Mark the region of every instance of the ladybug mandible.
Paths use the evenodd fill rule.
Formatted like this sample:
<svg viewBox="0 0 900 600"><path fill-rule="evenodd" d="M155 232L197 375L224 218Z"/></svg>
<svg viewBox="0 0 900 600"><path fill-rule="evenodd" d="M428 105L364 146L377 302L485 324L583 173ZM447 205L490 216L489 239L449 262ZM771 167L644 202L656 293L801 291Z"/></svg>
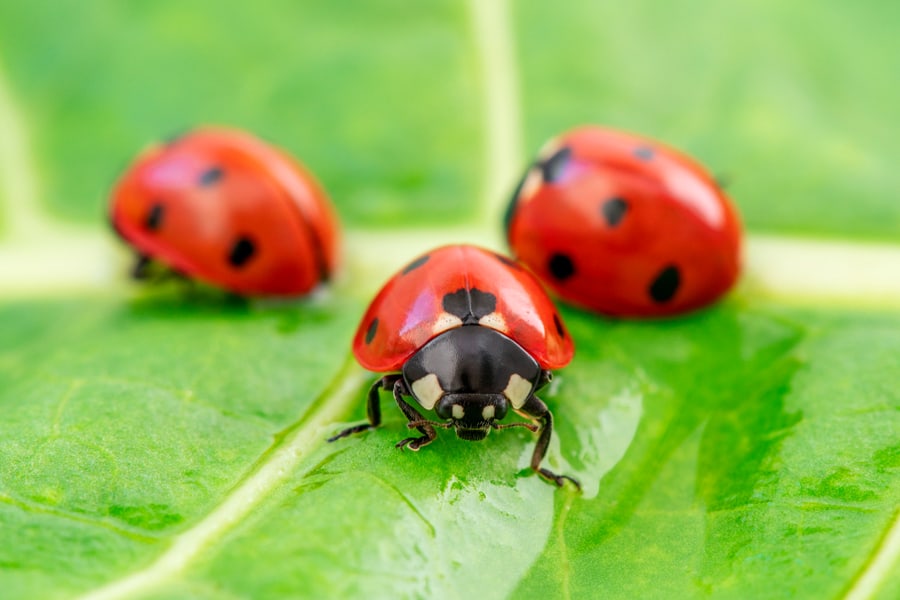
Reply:
<svg viewBox="0 0 900 600"><path fill-rule="evenodd" d="M737 212L709 172L685 154L646 137L595 126L582 126L552 141L526 174L511 200L506 219L506 232L513 254L533 270L559 297L575 305L609 315L649 317L672 315L693 310L715 301L736 283L740 269L741 229Z"/></svg>
<svg viewBox="0 0 900 600"><path fill-rule="evenodd" d="M114 188L110 213L111 223L119 235L136 249L139 258L133 274L137 278L145 276L152 261L159 261L171 271L221 287L239 295L293 296L306 293L320 283L329 279L337 264L338 221L325 193L309 172L285 153L239 130L205 127L190 132L162 145L156 145L141 154Z"/></svg>
<svg viewBox="0 0 900 600"><path fill-rule="evenodd" d="M468 244L440 247L414 260L387 282L367 309L353 340L353 353L362 366L375 372L393 372L377 379L369 389L367 406L368 422L342 431L328 440L331 441L378 426L381 422L380 390L390 391L409 424L423 435L405 438L395 446L418 450L436 439L436 429L454 429L459 438L472 441L483 440L492 429L523 427L540 433L532 455L531 468L544 478L561 486L565 480L578 484L573 478L540 467L552 435L553 419L550 410L535 394L552 379L550 369L564 367L573 357L574 345L550 299L534 277L511 259ZM510 409L531 421L500 424ZM438 421L424 418L414 405L436 413Z"/></svg>

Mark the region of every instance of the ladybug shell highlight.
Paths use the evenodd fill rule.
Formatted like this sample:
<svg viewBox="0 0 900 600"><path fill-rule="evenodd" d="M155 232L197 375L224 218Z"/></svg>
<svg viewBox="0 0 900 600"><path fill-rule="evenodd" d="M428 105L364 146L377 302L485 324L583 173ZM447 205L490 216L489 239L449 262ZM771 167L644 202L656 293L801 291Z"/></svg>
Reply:
<svg viewBox="0 0 900 600"><path fill-rule="evenodd" d="M736 210L711 176L694 160L674 149L642 136L594 126L583 126L555 139L526 174L513 197L506 218L508 240L515 256L532 269L560 298L579 306L609 315L646 317L672 315L690 311L713 302L734 285L740 272L741 228Z"/></svg>
<svg viewBox="0 0 900 600"><path fill-rule="evenodd" d="M443 332L465 325L478 325L499 331L521 346L544 369L560 368L570 361L574 352L573 343L552 303L537 280L525 269L510 259L481 248L465 245L452 245L439 248L417 258L390 279L376 296L362 320L353 341L353 353L362 366L375 372L398 371L412 355L430 340Z"/></svg>
<svg viewBox="0 0 900 600"><path fill-rule="evenodd" d="M287 154L246 133L226 128L199 128L164 145L155 146L140 155L114 188L110 217L115 230L143 256L158 260L173 270L242 295L290 296L303 294L330 277L337 264L338 223L327 196L311 174Z"/></svg>

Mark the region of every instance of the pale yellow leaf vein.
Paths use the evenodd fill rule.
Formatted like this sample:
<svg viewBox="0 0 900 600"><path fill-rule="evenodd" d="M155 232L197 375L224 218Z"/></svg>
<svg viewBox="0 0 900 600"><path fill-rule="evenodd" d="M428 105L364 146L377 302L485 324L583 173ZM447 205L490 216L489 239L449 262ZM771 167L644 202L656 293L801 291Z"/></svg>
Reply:
<svg viewBox="0 0 900 600"><path fill-rule="evenodd" d="M887 532L870 558L859 573L844 597L844 600L865 600L875 597L889 576L896 575L898 559L900 561L900 510L898 510Z"/></svg>
<svg viewBox="0 0 900 600"><path fill-rule="evenodd" d="M500 223L504 204L508 198L523 167L521 113L518 73L508 0L469 0L469 8L481 80L485 161L483 169L483 211L481 222L491 224Z"/></svg>
<svg viewBox="0 0 900 600"><path fill-rule="evenodd" d="M135 597L173 579L186 570L199 555L206 550L262 502L291 474L298 464L310 451L321 443L327 428L342 418L359 399L359 391L368 375L349 358L330 387L324 391L292 431L245 480L232 490L212 512L192 527L174 538L169 548L147 567L85 594L83 600L109 600Z"/></svg>
<svg viewBox="0 0 900 600"><path fill-rule="evenodd" d="M108 289L114 271L115 255L109 248L111 239L93 228L84 228L58 223L44 209L37 168L26 126L26 114L17 103L0 64L0 209L3 219L3 235L0 241L0 287L4 296L29 295L38 292L104 287Z"/></svg>
<svg viewBox="0 0 900 600"><path fill-rule="evenodd" d="M26 237L44 229L44 216L40 213L38 200L39 194L36 172L24 125L25 116L17 109L17 105L6 82L5 73L0 69L0 150L0 198L2 202L5 224L11 234Z"/></svg>

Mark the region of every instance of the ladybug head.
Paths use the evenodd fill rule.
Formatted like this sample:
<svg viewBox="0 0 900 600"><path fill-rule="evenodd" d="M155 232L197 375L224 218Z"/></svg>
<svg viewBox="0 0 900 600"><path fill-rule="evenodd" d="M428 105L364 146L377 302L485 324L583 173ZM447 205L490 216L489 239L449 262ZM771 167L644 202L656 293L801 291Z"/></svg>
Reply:
<svg viewBox="0 0 900 600"><path fill-rule="evenodd" d="M479 441L485 438L492 428L498 428L496 421L502 420L506 415L508 408L506 397L500 394L460 393L443 395L435 408L437 415L443 419L447 419L450 426L454 428L459 438L471 441Z"/></svg>
<svg viewBox="0 0 900 600"><path fill-rule="evenodd" d="M518 409L530 398L542 372L536 361L516 343L498 331L482 326L475 325L457 327L439 335L425 345L404 364L403 373L411 394L422 407L434 411L444 422L427 422L432 426L454 428L459 438L472 441L483 440L492 429L503 429L509 427L534 427L528 423L499 424L511 407Z"/></svg>

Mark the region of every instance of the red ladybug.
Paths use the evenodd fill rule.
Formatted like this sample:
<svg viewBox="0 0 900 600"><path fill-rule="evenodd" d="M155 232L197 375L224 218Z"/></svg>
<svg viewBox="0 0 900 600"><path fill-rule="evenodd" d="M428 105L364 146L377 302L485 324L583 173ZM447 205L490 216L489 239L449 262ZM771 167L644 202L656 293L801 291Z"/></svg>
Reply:
<svg viewBox="0 0 900 600"><path fill-rule="evenodd" d="M578 127L555 140L526 174L515 193L506 216L507 237L514 255L531 268L559 297L574 304L608 315L652 317L683 313L711 303L733 286L740 272L741 229L738 214L715 180L693 159L654 140L627 133L594 126Z"/></svg>
<svg viewBox="0 0 900 600"><path fill-rule="evenodd" d="M491 430L522 426L540 432L531 460L531 469L558 485L573 479L541 467L552 433L552 416L546 405L534 394L551 380L551 369L563 367L571 360L575 347L554 306L534 277L511 259L474 246L455 245L438 248L414 260L388 281L372 302L362 320L353 341L353 353L363 367L377 372L395 371L376 380L368 393L368 423L345 429L329 441L379 426L381 421L379 391L389 390L409 422L407 427L417 429L423 436L404 438L396 447L417 450L436 439L436 428L454 428L459 438L475 441L484 439ZM510 409L540 424L519 422L499 424ZM439 420L425 419L409 399L428 411L434 410Z"/></svg>
<svg viewBox="0 0 900 600"><path fill-rule="evenodd" d="M134 276L144 274L150 260L159 260L175 272L225 288L236 294L286 296L304 294L329 277L337 265L338 223L327 196L311 175L287 154L242 131L220 128L199 128L164 145L158 145L142 153L115 187L111 208L111 222L121 237L137 249L139 260Z"/></svg>

